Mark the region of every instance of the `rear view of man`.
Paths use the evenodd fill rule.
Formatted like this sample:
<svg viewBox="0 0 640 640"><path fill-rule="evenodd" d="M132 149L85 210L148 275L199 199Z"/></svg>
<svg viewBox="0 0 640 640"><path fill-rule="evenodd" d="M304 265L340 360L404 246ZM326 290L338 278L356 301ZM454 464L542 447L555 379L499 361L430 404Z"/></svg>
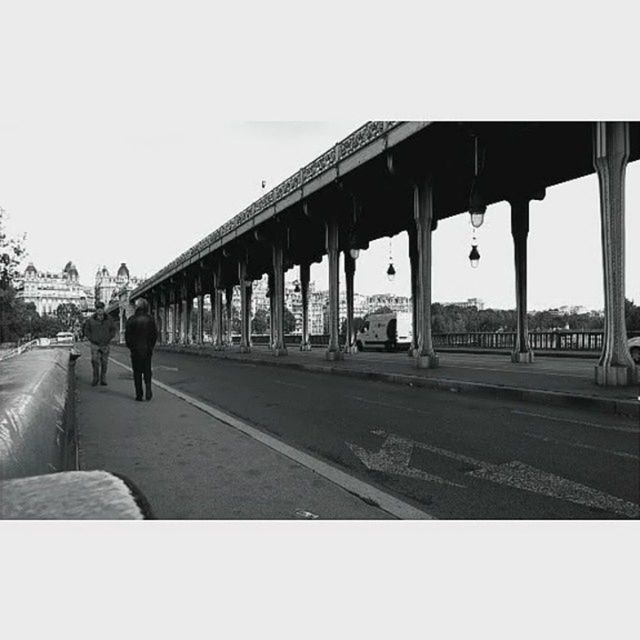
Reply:
<svg viewBox="0 0 640 640"><path fill-rule="evenodd" d="M83 333L90 343L91 353L91 360L93 372L92 386L96 386L99 381L102 386L107 386L106 377L109 352L109 344L115 335L116 329L114 322L105 312L105 304L99 300L96 304L96 312L84 322Z"/></svg>
<svg viewBox="0 0 640 640"><path fill-rule="evenodd" d="M127 320L125 331L125 342L131 353L131 359L133 371L136 397L136 401L143 401L142 379L144 376L146 401L152 399L151 381L151 362L152 352L157 339L157 330L155 322L148 312L149 308L146 300L139 298L136 302L135 314Z"/></svg>

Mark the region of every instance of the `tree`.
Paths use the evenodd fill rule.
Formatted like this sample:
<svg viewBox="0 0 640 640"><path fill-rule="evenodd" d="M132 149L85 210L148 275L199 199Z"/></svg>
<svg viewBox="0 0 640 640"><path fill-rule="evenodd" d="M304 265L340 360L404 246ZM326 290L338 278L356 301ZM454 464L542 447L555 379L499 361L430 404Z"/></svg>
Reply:
<svg viewBox="0 0 640 640"><path fill-rule="evenodd" d="M25 253L24 243L27 236L23 235L18 238L9 238L5 230L6 211L0 207L0 343L21 337L18 318L19 312L19 303L15 295L14 281L19 274L18 268Z"/></svg>
<svg viewBox="0 0 640 640"><path fill-rule="evenodd" d="M268 333L269 323L269 317L268 313L266 309L258 309L255 314L251 323L251 330L252 334L262 335Z"/></svg>
<svg viewBox="0 0 640 640"><path fill-rule="evenodd" d="M625 313L626 325L627 331L640 331L640 306L636 306L632 300L625 299Z"/></svg>
<svg viewBox="0 0 640 640"><path fill-rule="evenodd" d="M367 314L367 315L378 314L392 313L393 311L390 307L386 306L382 306L373 311L371 314Z"/></svg>
<svg viewBox="0 0 640 640"><path fill-rule="evenodd" d="M70 331L79 330L82 325L83 319L82 311L73 303L63 303L56 308L56 316L62 327L62 331Z"/></svg>
<svg viewBox="0 0 640 640"><path fill-rule="evenodd" d="M294 314L285 306L284 313L284 333L289 334L294 333L296 329L296 320Z"/></svg>
<svg viewBox="0 0 640 640"><path fill-rule="evenodd" d="M231 322L232 328L232 334L241 334L241 324L240 311L235 304L232 308L232 318Z"/></svg>

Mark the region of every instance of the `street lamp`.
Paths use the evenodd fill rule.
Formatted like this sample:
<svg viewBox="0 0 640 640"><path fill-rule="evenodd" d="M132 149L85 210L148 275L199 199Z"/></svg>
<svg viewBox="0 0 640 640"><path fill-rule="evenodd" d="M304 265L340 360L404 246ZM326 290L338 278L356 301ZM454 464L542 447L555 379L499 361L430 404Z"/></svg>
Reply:
<svg viewBox="0 0 640 640"><path fill-rule="evenodd" d="M391 282L395 279L396 271L394 267L392 262L390 262L390 263L387 270L387 277L390 282Z"/></svg>
<svg viewBox="0 0 640 640"><path fill-rule="evenodd" d="M350 256L353 260L357 260L360 251L359 244L360 244L357 232L354 228L349 237L349 252Z"/></svg>
<svg viewBox="0 0 640 640"><path fill-rule="evenodd" d="M389 264L388 268L386 272L388 280L391 282L395 279L396 271L393 265L392 250L392 237L389 240Z"/></svg>
<svg viewBox="0 0 640 640"><path fill-rule="evenodd" d="M481 171L479 159L478 144L477 135L474 139L474 175L469 200L469 210L472 226L476 228L480 227L483 223L486 210L486 205L480 189L481 180L480 175Z"/></svg>
<svg viewBox="0 0 640 640"><path fill-rule="evenodd" d="M474 244L473 243L471 251L469 255L469 258L471 265L472 268L477 268L480 259L480 255L478 251L477 246L478 245Z"/></svg>

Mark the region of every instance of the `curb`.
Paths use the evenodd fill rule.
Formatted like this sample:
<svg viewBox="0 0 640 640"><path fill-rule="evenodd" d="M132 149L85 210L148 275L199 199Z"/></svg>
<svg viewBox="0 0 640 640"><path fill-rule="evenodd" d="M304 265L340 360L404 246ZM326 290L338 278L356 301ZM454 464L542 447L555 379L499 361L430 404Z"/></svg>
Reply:
<svg viewBox="0 0 640 640"><path fill-rule="evenodd" d="M287 362L280 358L267 359L261 358L248 360L234 355L228 355L223 351L212 353L208 350L195 350L187 348L162 345L155 348L161 351L193 355L215 359L231 360L243 364L252 364L264 366L279 366L316 373L329 373L349 377L372 380L443 391L483 395L489 398L521 401L539 404L596 410L601 412L640 418L640 403L634 400L603 398L581 394L572 394L564 392L530 389L505 385L481 383L444 378L425 378L408 374L362 371L345 369L331 365L307 364Z"/></svg>

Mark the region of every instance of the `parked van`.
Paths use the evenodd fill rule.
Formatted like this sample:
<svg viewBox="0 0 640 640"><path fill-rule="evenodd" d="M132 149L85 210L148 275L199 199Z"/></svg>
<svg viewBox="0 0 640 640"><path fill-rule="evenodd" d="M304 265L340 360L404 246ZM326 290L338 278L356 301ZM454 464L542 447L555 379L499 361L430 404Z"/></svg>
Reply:
<svg viewBox="0 0 640 640"><path fill-rule="evenodd" d="M393 312L389 313L371 314L367 319L362 329L356 336L356 344L359 351L367 349L384 349L390 351L410 346L412 339L412 314L408 312Z"/></svg>

